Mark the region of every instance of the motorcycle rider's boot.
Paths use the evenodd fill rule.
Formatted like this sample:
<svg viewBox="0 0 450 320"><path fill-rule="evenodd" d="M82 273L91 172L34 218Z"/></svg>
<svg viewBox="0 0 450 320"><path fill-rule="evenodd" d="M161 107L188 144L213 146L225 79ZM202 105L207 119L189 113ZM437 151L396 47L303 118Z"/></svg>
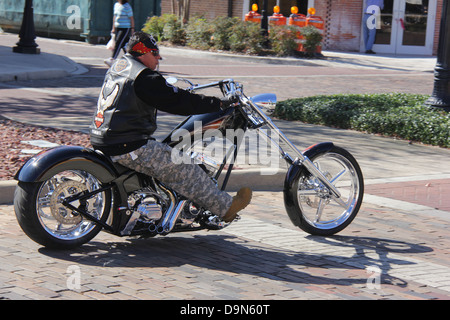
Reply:
<svg viewBox="0 0 450 320"><path fill-rule="evenodd" d="M238 212L243 209L250 203L252 196L252 192L250 188L245 187L240 189L237 193L237 195L233 197L233 199L232 203L230 207L226 213L221 219L225 222L229 222L233 221L236 217Z"/></svg>

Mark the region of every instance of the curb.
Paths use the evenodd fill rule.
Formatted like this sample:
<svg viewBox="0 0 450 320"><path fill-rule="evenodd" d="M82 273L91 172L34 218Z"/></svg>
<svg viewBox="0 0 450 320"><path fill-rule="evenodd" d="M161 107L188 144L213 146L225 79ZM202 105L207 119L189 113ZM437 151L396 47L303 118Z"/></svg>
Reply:
<svg viewBox="0 0 450 320"><path fill-rule="evenodd" d="M254 191L282 191L286 174L286 172L284 169L280 169L275 174L272 169L264 168L237 170L233 170L231 174L225 190L231 192L236 192L241 188L246 186L251 188ZM223 180L222 175L219 179L219 186Z"/></svg>
<svg viewBox="0 0 450 320"><path fill-rule="evenodd" d="M42 53L38 56L26 57L30 60L25 64L21 64L17 62L16 57L11 61L8 67L0 71L0 82L6 82L26 80L38 80L62 78L72 75L80 75L89 72L89 70L80 64L73 61L67 57L54 54ZM21 53L17 53L14 55L21 55Z"/></svg>
<svg viewBox="0 0 450 320"><path fill-rule="evenodd" d="M245 186L251 187L252 191L282 191L283 189L284 179L287 172L280 168L277 173L273 174L273 170L264 168L255 169L240 170L233 170L226 188L226 192L235 192ZM15 189L17 185L17 180L5 180L0 182L0 205L11 204L13 203ZM223 180L223 176L219 180L219 187Z"/></svg>
<svg viewBox="0 0 450 320"><path fill-rule="evenodd" d="M283 191L286 171L281 169L274 175L272 169L263 168L253 169L235 170L232 174L228 183L225 191L230 192L236 192L241 188L245 186L251 187L252 191L269 192L279 192ZM364 203L368 203L383 207L394 209L409 210L412 214L419 213L431 218L439 218L450 222L450 218L448 212L425 206L408 202L368 194L364 194ZM0 205L9 205L13 204L14 194L17 185L17 181L13 180L0 181ZM219 180L219 186L223 180L222 176ZM393 181L384 181L388 183Z"/></svg>
<svg viewBox="0 0 450 320"><path fill-rule="evenodd" d="M264 56L254 56L235 53L218 52L198 50L190 48L171 47L160 45L162 49L162 54L182 54L191 57L198 58L221 59L251 63L262 63L278 65L304 66L315 67L329 67L381 69L403 71L430 72L434 72L436 61L436 56L420 56L408 55L406 59L401 56L394 56L386 54L380 54L375 57L370 57L363 53L355 52L323 51L324 57L312 59L305 58ZM395 64L389 61L394 58L396 59Z"/></svg>
<svg viewBox="0 0 450 320"><path fill-rule="evenodd" d="M17 183L17 181L13 180L9 180L5 181L0 181L0 205L7 204L11 204L13 203L14 193Z"/></svg>
<svg viewBox="0 0 450 320"><path fill-rule="evenodd" d="M20 71L20 69L16 70L12 74L11 72L5 73L0 73L0 82L10 82L15 81L32 80L36 80L49 79L66 77L71 74L64 70L58 69L42 69L36 68L36 70L30 71L31 70L25 71Z"/></svg>
<svg viewBox="0 0 450 320"><path fill-rule="evenodd" d="M320 63L316 63L316 61L321 60L326 60L328 58L311 60L295 58L285 57L259 56L254 56L238 54L234 54L221 52L217 52L197 50L188 48L181 48L162 46L160 45L163 51L162 54L178 54L182 53L187 56L201 58L212 58L232 60L245 62L256 63L262 63L282 65L309 66L320 66Z"/></svg>

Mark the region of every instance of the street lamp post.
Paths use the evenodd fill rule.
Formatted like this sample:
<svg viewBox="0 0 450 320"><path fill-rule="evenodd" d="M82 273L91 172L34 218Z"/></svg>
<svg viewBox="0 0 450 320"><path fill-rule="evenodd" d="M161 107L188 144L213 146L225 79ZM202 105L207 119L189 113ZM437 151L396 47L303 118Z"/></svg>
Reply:
<svg viewBox="0 0 450 320"><path fill-rule="evenodd" d="M17 46L13 47L13 52L20 53L35 54L39 54L40 50L37 45L35 41L36 36L35 33L33 11L33 4L32 0L26 0L25 2L24 13L21 28L19 34L20 39L18 43L17 41Z"/></svg>
<svg viewBox="0 0 450 320"><path fill-rule="evenodd" d="M441 108L447 111L450 111L450 37L450 9L447 1L443 1L443 8L440 28L439 43L437 59L434 75L435 76L433 92L431 96L425 103L431 107Z"/></svg>
<svg viewBox="0 0 450 320"><path fill-rule="evenodd" d="M268 34L268 2L267 0L263 0L262 18L261 21L261 29L264 36L267 36Z"/></svg>

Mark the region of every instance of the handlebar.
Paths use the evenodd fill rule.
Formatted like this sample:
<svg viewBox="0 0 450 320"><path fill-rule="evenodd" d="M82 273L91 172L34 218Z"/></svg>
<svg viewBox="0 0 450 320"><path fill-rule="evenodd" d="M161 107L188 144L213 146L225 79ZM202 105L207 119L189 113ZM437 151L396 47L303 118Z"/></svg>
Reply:
<svg viewBox="0 0 450 320"><path fill-rule="evenodd" d="M245 96L243 92L243 85L236 82L232 79L223 80L202 85L196 85L192 84L188 90L192 92L198 90L219 86L224 96L231 98L237 98L239 101L239 109L242 114L247 118L248 122L252 128L256 128L260 127L265 124L272 122L264 113L257 104L250 99ZM267 102L267 103L276 101L276 95L271 95ZM267 96L264 96L264 100L266 100Z"/></svg>
<svg viewBox="0 0 450 320"><path fill-rule="evenodd" d="M226 79L221 81L213 82L208 84L200 85L192 85L189 89L191 90L189 91L194 91L208 88L212 87L219 86L224 96L237 96L242 95L242 85L238 83L237 83L232 79Z"/></svg>

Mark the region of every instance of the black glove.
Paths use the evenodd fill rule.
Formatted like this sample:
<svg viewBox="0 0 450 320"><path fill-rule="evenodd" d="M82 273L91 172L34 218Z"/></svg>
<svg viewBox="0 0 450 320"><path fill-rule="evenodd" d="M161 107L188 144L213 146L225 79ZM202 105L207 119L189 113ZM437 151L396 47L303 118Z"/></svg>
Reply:
<svg viewBox="0 0 450 320"><path fill-rule="evenodd" d="M221 100L221 104L220 108L223 110L225 110L231 107L235 104L239 102L239 101L238 97L234 96L226 96L219 99Z"/></svg>

